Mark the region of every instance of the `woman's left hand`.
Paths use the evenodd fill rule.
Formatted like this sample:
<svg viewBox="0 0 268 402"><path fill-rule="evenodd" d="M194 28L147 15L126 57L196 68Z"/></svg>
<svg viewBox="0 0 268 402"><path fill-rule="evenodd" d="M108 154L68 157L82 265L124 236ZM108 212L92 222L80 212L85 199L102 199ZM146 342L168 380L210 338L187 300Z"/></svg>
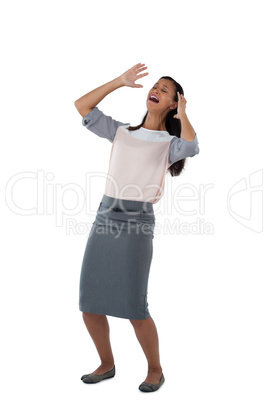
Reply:
<svg viewBox="0 0 268 402"><path fill-rule="evenodd" d="M184 98L185 97L178 92L177 91L178 97L178 101L177 114L172 117L179 119L180 119L180 116L185 113L185 111L187 100Z"/></svg>

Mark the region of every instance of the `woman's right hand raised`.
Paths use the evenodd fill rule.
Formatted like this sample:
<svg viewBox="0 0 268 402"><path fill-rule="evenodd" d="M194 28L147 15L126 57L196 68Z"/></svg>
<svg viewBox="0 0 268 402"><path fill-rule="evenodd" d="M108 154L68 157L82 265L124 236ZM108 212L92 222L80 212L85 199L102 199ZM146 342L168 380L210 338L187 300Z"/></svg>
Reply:
<svg viewBox="0 0 268 402"><path fill-rule="evenodd" d="M140 84L135 84L135 81L149 74L149 72L138 75L140 72L148 68L146 67L142 67L146 65L144 64L138 63L121 75L120 78L125 87L126 86L127 86L135 88L142 88L144 87Z"/></svg>

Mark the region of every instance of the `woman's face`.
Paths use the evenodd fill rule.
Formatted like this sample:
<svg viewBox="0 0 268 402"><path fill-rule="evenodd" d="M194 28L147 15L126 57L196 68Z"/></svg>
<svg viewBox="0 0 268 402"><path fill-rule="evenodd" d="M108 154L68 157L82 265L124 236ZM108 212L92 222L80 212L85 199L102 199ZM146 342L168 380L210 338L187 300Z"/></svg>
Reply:
<svg viewBox="0 0 268 402"><path fill-rule="evenodd" d="M146 103L148 111L156 111L162 113L166 111L168 112L172 109L177 108L178 103L174 99L176 95L176 89L172 81L168 79L161 79L155 83L155 84L151 89L148 94L147 101Z"/></svg>

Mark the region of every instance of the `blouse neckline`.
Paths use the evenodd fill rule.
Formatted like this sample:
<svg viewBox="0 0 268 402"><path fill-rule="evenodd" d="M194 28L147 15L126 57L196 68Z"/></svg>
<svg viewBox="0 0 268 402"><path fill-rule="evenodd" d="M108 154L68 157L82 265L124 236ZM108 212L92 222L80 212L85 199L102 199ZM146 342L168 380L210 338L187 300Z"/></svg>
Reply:
<svg viewBox="0 0 268 402"><path fill-rule="evenodd" d="M143 127L139 127L142 128L144 130L153 132L168 133L169 135L168 131L160 130L155 130L147 129Z"/></svg>

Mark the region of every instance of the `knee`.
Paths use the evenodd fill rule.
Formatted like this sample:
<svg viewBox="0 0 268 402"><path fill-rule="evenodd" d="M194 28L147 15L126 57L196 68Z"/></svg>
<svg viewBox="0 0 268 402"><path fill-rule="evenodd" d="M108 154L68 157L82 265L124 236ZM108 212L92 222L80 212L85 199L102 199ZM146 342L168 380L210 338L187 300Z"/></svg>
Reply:
<svg viewBox="0 0 268 402"><path fill-rule="evenodd" d="M146 320L145 319L141 319L135 320L131 319L128 321L130 321L134 328L140 328L144 325Z"/></svg>
<svg viewBox="0 0 268 402"><path fill-rule="evenodd" d="M93 313L86 312L82 312L83 319L86 320L97 321L104 317L105 317L105 316Z"/></svg>

